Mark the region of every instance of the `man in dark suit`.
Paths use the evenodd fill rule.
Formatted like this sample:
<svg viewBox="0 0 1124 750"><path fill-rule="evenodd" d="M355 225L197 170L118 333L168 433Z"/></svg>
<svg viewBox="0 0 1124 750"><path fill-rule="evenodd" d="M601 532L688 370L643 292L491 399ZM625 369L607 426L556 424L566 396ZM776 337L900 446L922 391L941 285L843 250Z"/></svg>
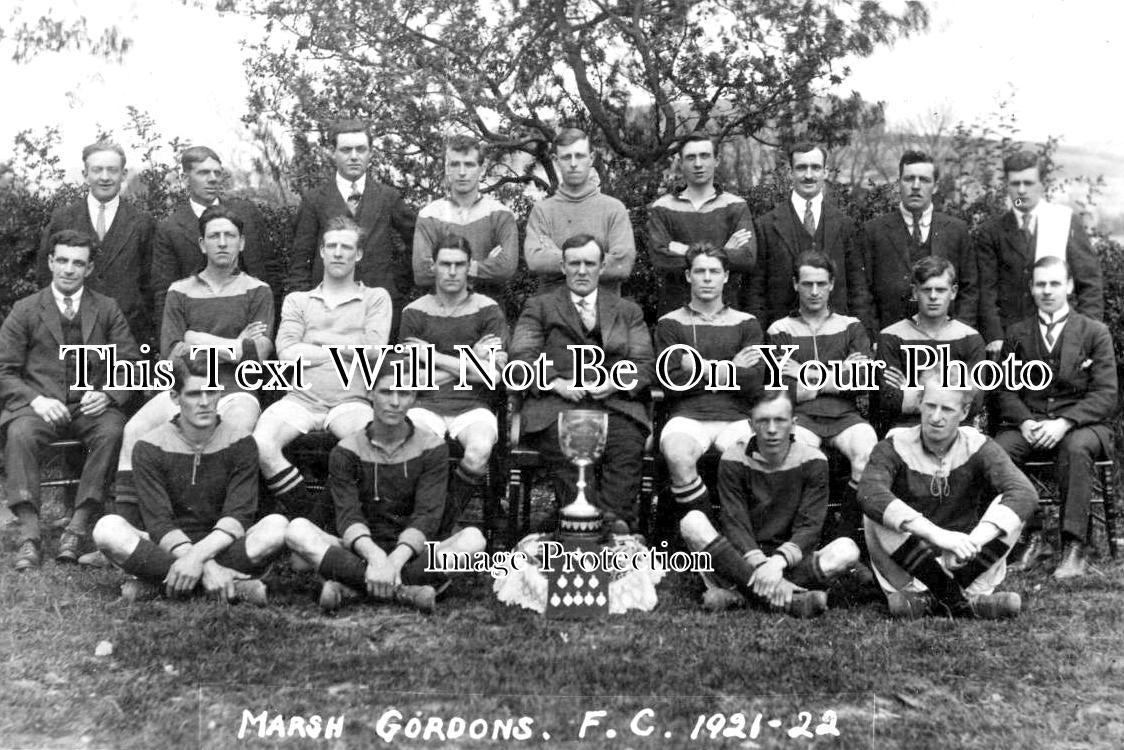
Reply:
<svg viewBox="0 0 1124 750"><path fill-rule="evenodd" d="M1022 151L1005 158L1003 168L1012 209L994 217L981 227L977 240L980 291L979 330L988 343L988 353L997 354L1002 349L1004 334L1008 326L1035 314L1035 306L1027 290L1031 282L1031 268L1036 261L1047 254L1065 259L1070 267L1077 296L1076 311L1095 320L1102 319L1104 310L1102 272L1079 216L1067 207L1045 201L1037 153Z"/></svg>
<svg viewBox="0 0 1124 750"><path fill-rule="evenodd" d="M79 374L75 353L59 359L61 345L115 345L118 360L136 360L141 355L117 302L83 286L93 272L94 237L72 230L63 230L48 238L52 249L47 260L53 278L50 286L17 302L0 329L0 399L5 403L0 415L0 430L4 431L8 502L20 523L20 543L15 564L17 571L38 567L41 560L39 450L50 441L66 435L81 440L87 450L72 518L60 538L57 560L75 563L89 522L101 506L110 472L116 461L125 420L119 409L129 395L127 390L106 391L108 369L104 360L92 354L86 357L91 391L72 388Z"/></svg>
<svg viewBox="0 0 1124 750"><path fill-rule="evenodd" d="M1053 574L1056 579L1074 578L1086 573L1085 550L1094 459L1111 454L1113 430L1104 420L1115 413L1118 400L1116 362L1111 335L1106 325L1070 309L1067 299L1074 286L1070 267L1060 258L1050 254L1033 263L1031 290L1037 314L1011 325L1006 336L1003 357L1013 354L1019 361L1040 360L1048 365L1054 377L1045 390L1000 390L1002 428L996 439L1018 465L1033 455L1056 459L1056 475L1063 505L1062 520L1063 559ZM1033 567L1045 552L1037 522L1018 562L1025 569Z"/></svg>
<svg viewBox="0 0 1124 750"><path fill-rule="evenodd" d="M543 353L551 364L545 368L548 389L530 388L523 406L523 423L529 444L541 452L554 471L556 500L563 506L576 498L577 469L560 453L557 426L558 413L572 409L598 409L608 412L608 436L601 464L600 481L591 481L590 501L604 511L606 526L617 533L628 533L636 524L636 503L641 481L643 445L651 426L643 403L653 374L654 349L639 306L598 285L605 262L604 250L591 235L575 235L562 243L562 269L567 285L530 298L516 326L511 347L511 358L532 362ZM598 386L586 378L580 388L576 383L575 354L569 347L579 345L598 346L604 354L603 366L608 370L624 360L635 365L632 388L620 389L610 381Z"/></svg>
<svg viewBox="0 0 1124 750"><path fill-rule="evenodd" d="M933 199L939 180L939 171L931 156L923 152L910 150L903 154L899 163L899 192L902 200L897 208L864 224L858 236L857 244L865 266L868 286L873 296L874 319L864 321L875 331L918 313L911 278L914 264L924 256L941 256L950 260L955 270L957 289L953 317L974 328L976 324L978 302L977 263L968 226L958 219L934 210Z"/></svg>
<svg viewBox="0 0 1124 750"><path fill-rule="evenodd" d="M55 210L42 234L37 260L37 276L40 284L45 285L53 279L48 262L53 247L49 239L62 230L74 230L98 238L98 264L84 285L113 298L121 309L136 340L150 346L154 344L154 323L149 274L154 227L153 218L122 199L119 193L127 175L125 153L118 144L99 141L83 148L83 175L89 188L85 199Z"/></svg>
<svg viewBox="0 0 1124 750"><path fill-rule="evenodd" d="M822 147L809 143L798 143L789 150L793 191L790 199L759 218L757 225L758 259L748 284L743 286L743 298L741 307L757 317L765 328L796 310L799 301L792 283L793 262L802 252L814 250L828 256L839 271L829 303L833 312L850 315L865 321L870 321L870 295L860 253L854 247L855 226L851 219L824 199L826 152Z"/></svg>
<svg viewBox="0 0 1124 750"><path fill-rule="evenodd" d="M372 179L368 174L371 157L371 137L364 123L352 120L335 124L331 131L332 153L336 168L334 179L310 191L303 197L298 215L286 288L286 292L311 290L323 279L323 263L316 250L329 220L337 216L348 216L358 223L363 233L362 258L355 271L355 278L367 286L385 288L391 297L394 313L390 340L395 342L402 309L413 285L412 247L416 216L397 191Z"/></svg>
<svg viewBox="0 0 1124 750"><path fill-rule="evenodd" d="M243 222L241 266L248 274L263 281L271 287L276 305L279 299L282 270L276 248L267 246L264 240L264 217L252 201L221 196L224 173L221 161L216 152L206 146L194 146L183 150L181 164L188 200L157 226L153 248L152 273L156 320L161 322L168 288L173 282L191 275L206 266L206 258L199 248L199 218L208 206L220 204L237 214Z"/></svg>

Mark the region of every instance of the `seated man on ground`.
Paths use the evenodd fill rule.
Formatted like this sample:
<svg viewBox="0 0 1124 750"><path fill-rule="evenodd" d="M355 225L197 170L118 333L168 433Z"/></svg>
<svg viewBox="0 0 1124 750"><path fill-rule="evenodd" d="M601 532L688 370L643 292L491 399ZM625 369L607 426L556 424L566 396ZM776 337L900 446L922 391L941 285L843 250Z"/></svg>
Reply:
<svg viewBox="0 0 1124 750"><path fill-rule="evenodd" d="M920 389L905 389L906 380L903 345L937 347L948 346L948 360L963 362L968 371L985 357L985 344L981 335L967 324L950 317L950 308L958 293L956 270L952 263L944 257L933 255L919 259L912 267L912 293L919 312L883 329L879 335L877 355L886 365L882 372L877 404L878 420L884 435L894 428L915 426L919 420Z"/></svg>
<svg viewBox="0 0 1124 750"><path fill-rule="evenodd" d="M637 500L641 484L644 444L651 428L644 402L653 373L652 341L639 306L598 285L606 260L602 247L591 235L578 234L561 243L561 268L566 285L528 298L512 337L511 358L531 363L542 355L553 364L544 368L548 389L529 388L523 404L523 424L528 445L539 451L553 475L556 504L561 508L575 499L578 470L561 452L557 426L559 413L573 409L593 409L608 412L608 434L599 470L586 491L590 502L604 512L604 527L614 533L627 534L637 525ZM575 351L602 352L606 371L623 363L636 369L616 385L608 377L599 385L588 371L580 388ZM576 346L595 347L589 350L574 350Z"/></svg>
<svg viewBox="0 0 1124 750"><path fill-rule="evenodd" d="M169 395L178 409L178 415L142 437L135 445L133 467L144 531L115 513L102 518L93 529L94 542L107 558L140 580L125 582L121 595L127 599L150 598L163 591L169 596L187 596L199 588L224 600L266 604L266 585L258 578L282 550L288 521L281 515L269 515L256 522L259 489L257 449L249 433L221 420L217 413L218 391L207 389L206 367L202 355L194 360L178 356L173 362L173 385Z"/></svg>
<svg viewBox="0 0 1124 750"><path fill-rule="evenodd" d="M417 405L408 412L412 421L442 437L447 435L460 443L464 452L452 475L445 510L453 522L460 516L484 481L492 451L498 439L498 422L482 376L473 366L465 366L466 379L473 384L470 390L453 389L460 379L462 355L453 347L460 345L468 346L497 380L508 358L503 350L508 333L505 319L499 306L493 299L468 289L468 271L473 252L466 239L455 236L446 236L434 243L431 271L435 278L434 291L408 305L403 312L399 336L402 344L420 346L423 358L432 344L437 391L423 391L418 394ZM495 368L487 366L491 353L495 351Z"/></svg>
<svg viewBox="0 0 1124 750"><path fill-rule="evenodd" d="M655 329L656 349L662 353L678 346L668 357L667 381L678 386L691 386L679 391L668 388L665 394L670 418L660 433L660 450L668 465L672 493L680 509L696 508L707 513L710 507L709 493L697 470L697 462L712 446L721 453L738 441L747 442L752 435L749 419L750 403L763 387L764 367L761 363L762 329L755 317L726 306L723 300L724 288L729 276L726 252L709 243L692 244L686 254L686 276L690 298L688 303L662 316ZM711 362L718 366L719 382L710 382L708 375ZM730 383L722 366L733 363L735 382ZM699 354L697 358L684 348L690 347ZM738 390L717 390L731 386Z"/></svg>
<svg viewBox="0 0 1124 750"><path fill-rule="evenodd" d="M762 391L752 408L751 419L754 437L740 439L724 451L720 462L717 486L721 509L718 531L714 528L704 507L690 507L679 526L690 549L709 552L714 570L721 583L734 588L708 587L703 604L712 609L722 609L750 602L779 609L799 617L812 617L827 609L826 591L812 591L859 564L859 549L853 540L841 537L816 551L828 506L828 467L826 457L817 449L793 440L794 410L787 390Z"/></svg>
<svg viewBox="0 0 1124 750"><path fill-rule="evenodd" d="M172 284L167 293L161 328L161 348L164 358L172 360L191 353L192 346L211 347L218 361L218 382L222 388L216 407L217 413L229 427L251 434L261 411L256 392L241 390L235 379L235 369L241 361L267 359L272 352L273 299L271 290L265 283L239 270L238 259L243 243L242 218L222 205L205 208L199 220L200 248L206 259L205 269ZM119 460L115 490L117 511L135 526L140 519L135 509L138 499L133 480L132 456L134 444L139 438L170 420L177 412L177 404L168 391L151 398L126 424Z"/></svg>
<svg viewBox="0 0 1124 750"><path fill-rule="evenodd" d="M375 418L364 429L342 439L330 453L330 490L336 507L334 530L325 529L302 517L290 522L285 544L324 578L319 604L324 611L336 611L344 601L366 595L378 601L396 601L426 612L433 611L436 594L450 582L443 572L427 569L427 540L440 540L436 553L458 554L483 552L486 540L475 527L457 531L444 525L449 452L444 439L425 429L415 427L406 414L415 401L416 391L395 388L395 369L402 370L403 384L408 380L407 358L387 353L376 376L375 387L370 394Z"/></svg>
<svg viewBox="0 0 1124 750"><path fill-rule="evenodd" d="M836 313L830 309L829 300L834 286L835 266L832 260L819 252L807 251L798 255L793 264L793 283L799 302L798 310L774 322L768 329L768 343L777 346L794 345L798 348L782 367L782 374L795 397L797 421L794 432L795 440L817 448L826 443L840 451L849 460L851 479L841 501L840 534L858 538L861 515L855 496L855 491L877 437L873 427L863 419L856 405L856 375L870 365L871 347L863 323L857 318ZM801 365L812 360L828 365L833 362L846 363L853 370L848 382L835 383L829 369L827 379L817 384L802 382L797 378Z"/></svg>
<svg viewBox="0 0 1124 750"><path fill-rule="evenodd" d="M16 302L0 329L0 427L5 435L4 454L7 479L7 500L19 522L20 543L15 562L16 571L40 567L41 561L40 498L40 451L50 442L64 436L79 439L87 450L77 490L74 512L59 541L57 561L76 562L88 525L100 511L121 443L124 418L119 409L131 394L125 390L107 391L109 373L104 360L94 355L85 357L92 389L83 391L69 387L77 381L77 354L60 357L61 345L112 345L120 362L140 359L140 353L117 302L83 286L94 267L96 242L90 235L73 230L60 230L49 237L48 265L52 279L49 286Z"/></svg>
<svg viewBox="0 0 1124 750"><path fill-rule="evenodd" d="M1044 390L1006 389L999 392L1002 426L996 440L1018 465L1035 458L1056 462L1056 476L1062 507L1061 516L1063 559L1053 573L1056 580L1081 577L1086 573L1085 547L1087 539L1094 460L1113 455L1113 427L1107 421L1116 411L1118 401L1116 361L1111 333L1105 324L1071 310L1066 297L1074 291L1068 263L1058 256L1046 255L1034 263L1030 287L1037 315L1010 325L1002 356L1014 355L1019 361L1039 360L1046 363L1054 378ZM1027 525L1031 532L1017 563L1026 571L1050 553L1042 539L1040 513Z"/></svg>
<svg viewBox="0 0 1124 750"><path fill-rule="evenodd" d="M926 614L993 619L1017 616L1022 609L1018 593L994 591L1004 581L1007 555L1038 501L1033 487L998 444L973 428L960 425L967 416L974 397L973 389L942 388L938 371L929 370L922 374L921 425L901 430L875 446L859 487L859 498L866 516L865 533L872 564L894 617L916 618Z"/></svg>
<svg viewBox="0 0 1124 750"><path fill-rule="evenodd" d="M263 412L253 433L266 486L274 496L278 510L292 517L306 516L321 524L331 517L330 503L314 503L309 497L301 472L284 457L282 450L299 436L314 430L330 430L338 440L361 429L371 421L372 411L365 387L358 369L345 389L326 345L336 345L342 362L348 362L363 345L369 362L379 355L378 348L388 343L392 314L391 298L385 289L368 287L355 279L355 267L362 257L362 234L357 224L349 217L334 217L327 222L320 249L324 270L322 282L309 292L293 292L285 297L276 342L278 360L303 362L306 388L292 390Z"/></svg>

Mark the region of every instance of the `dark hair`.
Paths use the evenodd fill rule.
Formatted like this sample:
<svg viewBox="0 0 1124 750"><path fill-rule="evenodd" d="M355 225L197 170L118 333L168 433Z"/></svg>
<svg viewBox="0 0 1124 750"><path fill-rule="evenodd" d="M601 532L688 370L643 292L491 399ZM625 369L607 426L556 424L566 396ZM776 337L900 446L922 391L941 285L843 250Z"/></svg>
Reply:
<svg viewBox="0 0 1124 750"><path fill-rule="evenodd" d="M920 259L912 266L911 279L913 284L920 285L932 278L948 273L952 284L957 284L957 274L955 266L946 257L931 255Z"/></svg>
<svg viewBox="0 0 1124 750"><path fill-rule="evenodd" d="M205 351L200 351L194 358L189 354L184 354L172 360L172 385L170 390L177 393L181 393L190 377L207 377L207 359Z"/></svg>
<svg viewBox="0 0 1124 750"><path fill-rule="evenodd" d="M122 169L126 164L126 156L124 150L119 144L108 141L98 141L84 147L82 151L82 161L84 165L89 156L95 153L106 151L115 153L120 157ZM0 168L0 172L5 171Z"/></svg>
<svg viewBox="0 0 1124 750"><path fill-rule="evenodd" d="M582 247L590 243L594 243L600 253L600 260L604 261L605 255L605 251L601 244L596 238L589 234L585 233L581 233L570 237L563 242L560 248L563 262L565 261L565 250Z"/></svg>
<svg viewBox="0 0 1124 750"><path fill-rule="evenodd" d="M328 134L329 142L333 148L338 148L338 138L341 134L358 133L363 134L366 138L369 147L372 143L372 137L368 126L366 122L356 119L344 119L333 122L329 127Z"/></svg>
<svg viewBox="0 0 1124 750"><path fill-rule="evenodd" d="M696 131L684 137L679 147L677 152L681 153L686 146L691 143L705 142L710 144L714 153L717 154L718 149L718 145L715 140L707 133Z"/></svg>
<svg viewBox="0 0 1124 750"><path fill-rule="evenodd" d="M75 247L83 247L89 250L89 262L93 262L99 246L97 239L92 235L78 230L70 229L64 229L55 232L48 238L49 256L54 256L56 247L60 246Z"/></svg>
<svg viewBox="0 0 1124 750"><path fill-rule="evenodd" d="M585 131L577 128L563 128L557 134L553 142L553 146L555 150L561 147L569 146L578 141L583 139L588 141L589 137Z"/></svg>
<svg viewBox="0 0 1124 750"><path fill-rule="evenodd" d="M828 153L825 147L809 141L800 141L789 147L788 151L789 165L792 166L794 155L806 153L815 150L819 150L824 158L825 166L828 157Z"/></svg>
<svg viewBox="0 0 1124 750"><path fill-rule="evenodd" d="M977 393L976 387L970 373L966 373L965 377L966 381L963 388L952 387L952 383L950 381L950 389L959 392L961 395L962 406L969 406L975 398ZM924 369L918 373L918 384L923 389L931 382L935 383L938 388L940 387L942 374L941 369L935 366Z"/></svg>
<svg viewBox="0 0 1124 750"><path fill-rule="evenodd" d="M784 400L788 402L794 413L795 409L795 404L788 389L761 389L754 397L751 401L750 408L751 420L754 411L760 406L778 400Z"/></svg>
<svg viewBox="0 0 1124 750"><path fill-rule="evenodd" d="M366 235L365 231L349 216L341 215L337 215L328 220L321 235L321 245L323 245L323 239L326 234L330 232L341 231L349 231L354 232L357 236L357 243L361 246Z"/></svg>
<svg viewBox="0 0 1124 750"><path fill-rule="evenodd" d="M239 235L243 235L244 230L244 226L242 218L228 207L221 205L212 205L207 207L199 217L198 222L200 237L204 236L206 232L206 227L209 222L219 219L227 219L235 226L239 233Z"/></svg>
<svg viewBox="0 0 1124 750"><path fill-rule="evenodd" d="M934 182L939 181L940 173L939 165L930 155L923 151L917 150L908 150L904 152L899 161L899 179L903 175L905 166L913 164L922 164L927 163L933 165Z"/></svg>
<svg viewBox="0 0 1124 750"><path fill-rule="evenodd" d="M1003 171L1005 176L1012 172L1021 171L1032 168L1038 169L1040 175L1040 160L1038 154L1032 151L1026 150L1021 150L1006 157L1003 161Z"/></svg>
<svg viewBox="0 0 1124 750"><path fill-rule="evenodd" d="M695 259L700 256L710 257L719 260L724 271L729 271L729 263L728 256L724 248L719 247L710 242L697 242L690 245L685 256L686 269L691 270Z"/></svg>
<svg viewBox="0 0 1124 750"><path fill-rule="evenodd" d="M479 141L471 136L462 134L449 137L446 141L445 145L446 151L452 151L458 153L467 153L473 151L477 152L477 164L483 163L484 157L484 150Z"/></svg>
<svg viewBox="0 0 1124 750"><path fill-rule="evenodd" d="M1064 268L1067 280L1072 280L1072 275L1071 268L1068 262L1062 257L1054 255L1045 255L1035 261L1032 267L1032 279L1033 277L1033 271L1042 268L1047 268L1055 266L1060 266Z"/></svg>
<svg viewBox="0 0 1124 750"><path fill-rule="evenodd" d="M471 261L472 255L472 248L470 243L465 237L454 234L444 234L433 246L431 254L435 262L441 249L453 249L463 251Z"/></svg>
<svg viewBox="0 0 1124 750"><path fill-rule="evenodd" d="M831 259L826 255L817 251L810 250L801 252L794 260L792 268L792 276L795 282L799 280L799 269L802 267L809 267L821 269L827 271L829 275L829 280L834 280L835 274L835 265Z"/></svg>
<svg viewBox="0 0 1124 750"><path fill-rule="evenodd" d="M388 350L382 360L380 365L371 382L377 387L379 381L388 376L393 376L394 372L394 364L398 362L406 363L402 366L408 374L409 370L410 358L406 353L400 353L392 350Z"/></svg>
<svg viewBox="0 0 1124 750"><path fill-rule="evenodd" d="M221 166L222 160L215 151L208 147L204 146L193 146L184 150L181 154L180 160L182 169L185 173L190 171L195 165L209 159L215 159Z"/></svg>

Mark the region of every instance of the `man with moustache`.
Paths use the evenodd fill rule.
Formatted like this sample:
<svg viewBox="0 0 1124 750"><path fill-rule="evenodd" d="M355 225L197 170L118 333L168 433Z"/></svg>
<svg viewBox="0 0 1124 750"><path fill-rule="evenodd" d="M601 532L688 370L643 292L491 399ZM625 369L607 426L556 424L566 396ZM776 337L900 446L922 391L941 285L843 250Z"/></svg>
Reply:
<svg viewBox="0 0 1124 750"><path fill-rule="evenodd" d="M601 273L608 264L604 251L592 235L580 234L561 242L561 267L567 285L529 298L514 330L510 357L531 363L543 353L553 364L545 369L547 389L530 388L523 403L523 422L527 443L541 453L554 478L555 498L560 507L576 498L577 470L560 450L557 423L558 414L569 409L598 409L608 412L608 434L598 477L590 477L590 502L604 511L605 527L617 533L629 533L637 523L637 501L641 480L644 442L651 427L644 401L652 378L653 353L651 340L639 306L599 285ZM604 355L603 367L607 370L626 360L635 367L631 388L619 388L607 378L601 385L587 380L578 386L571 345L597 346Z"/></svg>
<svg viewBox="0 0 1124 750"><path fill-rule="evenodd" d="M652 264L663 277L663 286L657 308L661 315L688 303L691 293L683 278L683 260L690 246L697 243L708 243L724 249L729 267L730 281L725 285L724 298L728 304L737 304L744 274L752 270L756 261L757 245L753 229L753 218L744 200L717 187L714 178L717 161L717 147L709 136L703 133L693 133L685 138L678 155L679 169L686 184L678 191L672 191L661 197L649 208L648 247Z"/></svg>
<svg viewBox="0 0 1124 750"><path fill-rule="evenodd" d="M472 290L498 301L503 299L506 284L515 274L519 254L518 235L514 213L497 200L480 192L480 182L484 169L484 155L479 142L469 136L455 136L448 141L445 152L445 173L449 195L425 206L419 213L413 240L413 268L415 284L424 288L434 287L433 257L436 243L451 235L463 237L474 252L467 270Z"/></svg>
<svg viewBox="0 0 1124 750"><path fill-rule="evenodd" d="M636 253L633 232L627 209L620 201L601 193L599 177L593 168L593 157L589 138L585 132L574 128L560 130L554 142L554 165L562 181L553 195L534 205L527 220L524 256L529 271L541 280L540 291L551 291L564 286L564 275L559 270L562 266L561 244L569 238L582 234L589 235L604 251L604 267L600 275L601 286L617 295L632 272Z"/></svg>
<svg viewBox="0 0 1124 750"><path fill-rule="evenodd" d="M355 278L368 287L382 287L390 294L394 313L390 336L395 342L401 313L413 283L410 255L415 229L415 215L396 190L374 180L368 173L372 156L372 139L366 124L356 120L343 120L332 125L329 134L335 171L333 179L306 193L299 208L286 291L308 291L321 281L324 271L317 249L328 222L337 215L351 217L363 232L362 258L356 267Z"/></svg>
<svg viewBox="0 0 1124 750"><path fill-rule="evenodd" d="M156 321L162 321L168 289L173 282L189 276L202 268L206 261L199 251L199 220L206 208L220 204L238 215L242 223L242 251L240 255L241 267L250 275L268 284L277 302L280 293L281 261L276 248L267 245L264 236L265 222L260 211L252 201L223 196L222 192L225 175L221 160L215 151L205 146L193 146L184 150L180 158L183 180L188 200L157 226L152 253L152 275Z"/></svg>
<svg viewBox="0 0 1124 750"><path fill-rule="evenodd" d="M83 176L89 189L84 199L56 210L44 230L37 260L38 278L41 285L50 282L49 256L54 249L50 240L57 232L68 229L92 236L98 240L98 261L84 285L113 298L118 304L136 340L141 344L154 345L154 318L152 306L150 277L154 224L152 217L121 198L121 189L127 177L126 156L121 146L105 140L85 146L82 153Z"/></svg>
<svg viewBox="0 0 1124 750"><path fill-rule="evenodd" d="M1001 358L1012 355L1020 361L1039 360L1047 363L1054 377L1044 390L1000 390L1001 430L995 439L1018 465L1033 457L1056 461L1056 476L1062 503L1061 520L1062 560L1052 575L1058 580L1078 578L1086 573L1085 547L1087 540L1094 461L1113 452L1113 427L1105 420L1115 413L1118 402L1116 361L1111 334L1106 325L1072 310L1067 300L1075 285L1067 263L1055 255L1046 255L1033 263L1031 291L1037 314L1009 326ZM1027 526L1032 531L1017 562L1028 571L1050 553L1041 536L1041 521L1038 517Z"/></svg>
<svg viewBox="0 0 1124 750"><path fill-rule="evenodd" d="M875 331L909 317L918 310L911 282L911 270L921 258L931 256L947 257L954 269L957 288L952 316L970 327L975 327L978 307L977 263L968 226L958 219L934 210L933 195L937 192L940 176L939 169L931 156L921 151L908 150L900 158L898 188L901 201L895 210L866 222L860 231L857 244L864 260L868 284L873 296L873 317L870 328Z"/></svg>
<svg viewBox="0 0 1124 750"><path fill-rule="evenodd" d="M742 308L753 314L767 327L796 309L799 302L791 281L794 260L803 252L813 250L830 258L837 272L830 298L830 307L835 313L851 315L865 321L870 321L870 297L862 255L854 246L854 221L824 199L827 153L823 147L804 142L792 146L788 152L791 169L792 191L790 199L758 219L757 226L758 258L756 268L743 290Z"/></svg>
<svg viewBox="0 0 1124 750"><path fill-rule="evenodd" d="M1045 255L1059 256L1069 264L1076 293L1076 312L1099 321L1104 313L1103 283L1100 264L1092 250L1080 216L1067 207L1046 201L1038 155L1030 151L1021 151L1004 158L1003 172L1012 209L990 219L982 226L977 237L980 290L980 328L990 354L997 354L1002 350L1005 331L1013 323L1035 315L1035 306L1029 291L1034 263Z"/></svg>

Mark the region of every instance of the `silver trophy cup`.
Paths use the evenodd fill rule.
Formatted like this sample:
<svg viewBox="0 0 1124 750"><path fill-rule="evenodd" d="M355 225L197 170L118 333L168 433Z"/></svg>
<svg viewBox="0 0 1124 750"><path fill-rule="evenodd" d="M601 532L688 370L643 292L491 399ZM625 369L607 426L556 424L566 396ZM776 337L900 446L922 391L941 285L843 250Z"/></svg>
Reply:
<svg viewBox="0 0 1124 750"><path fill-rule="evenodd" d="M608 414L602 411L580 409L561 412L558 417L559 442L562 453L578 467L577 494L574 501L561 509L561 517L564 531L595 533L601 529L602 512L588 502L585 491L587 485L585 475L586 467L590 466L602 456L606 444L608 428Z"/></svg>

